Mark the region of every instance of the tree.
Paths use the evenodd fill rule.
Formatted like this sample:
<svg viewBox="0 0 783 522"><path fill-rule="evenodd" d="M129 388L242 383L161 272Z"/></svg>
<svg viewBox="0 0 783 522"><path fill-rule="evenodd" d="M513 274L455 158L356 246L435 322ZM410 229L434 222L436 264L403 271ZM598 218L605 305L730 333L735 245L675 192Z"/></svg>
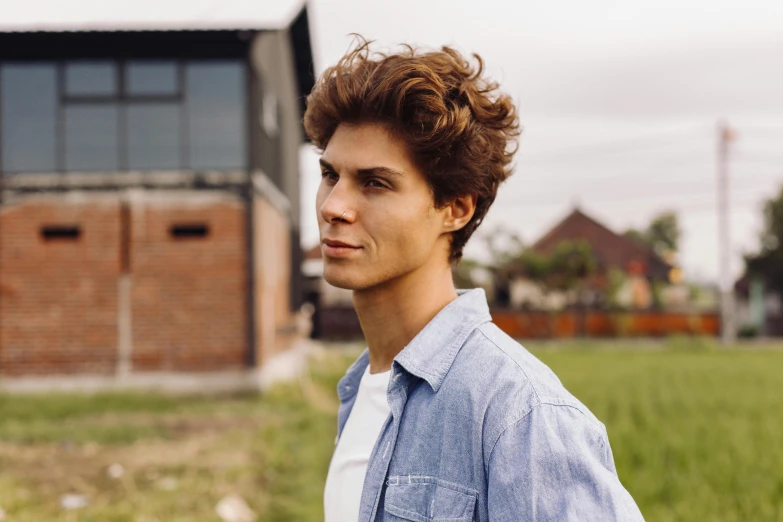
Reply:
<svg viewBox="0 0 783 522"><path fill-rule="evenodd" d="M681 233L679 227L677 214L673 212L664 212L656 217L649 226L647 233L648 241L655 252L661 255L669 251L677 251Z"/></svg>
<svg viewBox="0 0 783 522"><path fill-rule="evenodd" d="M634 228L630 228L623 233L623 236L629 239L637 244L645 247L649 247L647 239L645 232Z"/></svg>
<svg viewBox="0 0 783 522"><path fill-rule="evenodd" d="M781 186L780 191L776 196L766 201L764 205L764 224L760 239L760 248L757 253L745 255L746 270L749 275L762 278L768 287L783 296L783 186Z"/></svg>
<svg viewBox="0 0 783 522"><path fill-rule="evenodd" d="M644 246L650 248L658 254L662 256L670 251L677 251L681 234L677 214L668 210L658 215L651 221L646 230L642 231L631 228L624 233L624 236Z"/></svg>
<svg viewBox="0 0 783 522"><path fill-rule="evenodd" d="M548 259L548 265L544 280L545 284L551 289L564 290L578 289L581 282L594 273L597 267L597 263L591 246L585 241L564 241L556 245Z"/></svg>
<svg viewBox="0 0 783 522"><path fill-rule="evenodd" d="M525 245L517 233L509 230L502 226L497 226L481 236L491 258L491 262L497 266L503 265L511 259L517 256L525 249Z"/></svg>
<svg viewBox="0 0 783 522"><path fill-rule="evenodd" d="M583 289L585 280L597 270L597 262L591 246L585 241L562 241L548 254L540 253L528 248L521 249L516 255L510 256L503 263L498 265L496 273L500 275L499 279L507 284L515 277L523 277L533 282L545 293L557 291L562 292L575 291L579 297Z"/></svg>

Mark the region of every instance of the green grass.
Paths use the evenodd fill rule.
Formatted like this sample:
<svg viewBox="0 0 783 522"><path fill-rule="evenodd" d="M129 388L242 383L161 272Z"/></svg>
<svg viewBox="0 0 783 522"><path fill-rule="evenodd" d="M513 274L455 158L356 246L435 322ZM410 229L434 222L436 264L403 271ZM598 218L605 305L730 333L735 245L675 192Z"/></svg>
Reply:
<svg viewBox="0 0 783 522"><path fill-rule="evenodd" d="M336 383L354 356L331 354L315 362L309 375L297 382L281 385L267 393L214 397L175 397L152 394L53 394L24 396L0 395L0 506L11 522L63 521L68 522L152 522L219 521L214 508L222 497L233 492L242 496L262 521L322 520L322 491L336 431ZM69 493L86 495L91 501L88 507L67 513L59 507L60 496ZM123 465L127 473L119 480L108 477L107 469L113 462Z"/></svg>
<svg viewBox="0 0 783 522"><path fill-rule="evenodd" d="M13 522L66 521L94 522L219 521L213 507L227 493L239 493L264 522L322 521L322 491L336 431L336 384L352 356L335 353L314 361L308 379L280 386L263 395L177 398L143 394L0 396L0 506ZM711 341L678 338L662 344L646 342L609 343L605 342L529 343L528 347L554 369L566 386L606 424L620 478L635 498L648 522L783 522L783 349L748 348L721 350ZM63 512L57 502L65 492L89 495L91 505L78 511ZM120 462L127 471L120 481L106 477L107 465Z"/></svg>
<svg viewBox="0 0 783 522"><path fill-rule="evenodd" d="M272 406L258 442L258 453L261 457L261 484L265 489L268 500L265 516L259 519L266 522L323 521L323 489L337 430L336 415L339 404L336 394L336 385L348 366L357 354L333 354L312 363L312 373L300 382L280 386L266 397Z"/></svg>
<svg viewBox="0 0 783 522"><path fill-rule="evenodd" d="M783 521L783 350L634 351L611 350L579 351L566 350L535 350L536 354L556 372L566 386L606 424L620 478L637 502L648 521Z"/></svg>

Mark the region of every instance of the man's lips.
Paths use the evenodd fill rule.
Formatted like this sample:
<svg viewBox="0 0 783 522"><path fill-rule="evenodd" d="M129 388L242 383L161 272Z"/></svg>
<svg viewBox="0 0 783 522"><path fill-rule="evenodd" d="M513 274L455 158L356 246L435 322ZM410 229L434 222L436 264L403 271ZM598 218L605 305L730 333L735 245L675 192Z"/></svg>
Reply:
<svg viewBox="0 0 783 522"><path fill-rule="evenodd" d="M330 247L339 248L349 248L356 249L360 248L360 247L336 240L326 239L322 241L326 246Z"/></svg>
<svg viewBox="0 0 783 522"><path fill-rule="evenodd" d="M350 256L354 254L361 249L361 247L333 239L325 239L323 242L323 253L326 258L342 258Z"/></svg>

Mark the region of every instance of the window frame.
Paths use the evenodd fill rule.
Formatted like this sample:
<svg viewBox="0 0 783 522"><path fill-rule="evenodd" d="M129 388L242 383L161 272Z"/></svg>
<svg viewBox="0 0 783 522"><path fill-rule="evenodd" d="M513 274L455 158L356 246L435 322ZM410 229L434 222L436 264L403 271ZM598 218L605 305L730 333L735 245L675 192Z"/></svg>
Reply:
<svg viewBox="0 0 783 522"><path fill-rule="evenodd" d="M2 85L3 66L7 64L51 64L55 69L55 95L54 99L55 105L54 138L55 140L54 145L55 149L54 154L55 172L60 172L59 156L61 147L60 140L60 128L62 125L58 96L60 80L60 72L57 67L57 62L53 60L0 60L0 101L2 101L4 95ZM13 174L19 172L31 172L29 171L15 171L3 169L4 159L2 155L3 151L2 143L0 141L0 200L2 195L3 175L8 174ZM0 140L2 140L2 124L4 116L2 109L3 104L0 102Z"/></svg>
<svg viewBox="0 0 783 522"><path fill-rule="evenodd" d="M68 63L76 60L58 60L58 119L60 123L57 135L58 148L62 149L57 161L56 167L59 172L70 172L66 167L67 161L65 149L65 108L69 106L87 106L116 105L118 109L117 129L118 165L117 171L125 172L130 171L128 118L128 109L131 104L173 103L178 104L180 132L179 169L188 169L187 152L184 144L188 141L185 128L187 111L185 107L185 60L147 59L139 60L122 58L110 60L116 64L115 74L118 89L116 95L75 95L67 93L65 82L65 70ZM132 94L128 93L127 68L129 63L141 61L170 61L174 63L177 84L174 94Z"/></svg>
<svg viewBox="0 0 783 522"><path fill-rule="evenodd" d="M244 108L240 128L243 138L241 157L237 157L237 166L224 168L230 170L250 168L248 149L253 146L247 132L247 123L251 117L248 113L251 95L246 86L247 79L252 73L246 60L239 57L144 57L135 58L94 58L96 62L111 62L116 65L115 70L118 93L110 95L68 94L66 87L66 69L69 63L84 61L78 58L11 60L0 60L0 76L4 65L14 63L33 63L52 64L55 69L55 101L56 105L55 138L55 165L53 173L82 172L82 170L67 168L66 147L66 128L65 113L67 107L84 106L116 106L118 111L117 126L117 169L91 169L90 172L117 172L167 170L172 168L154 168L134 169L130 167L130 154L128 113L131 105L139 105L168 103L177 105L179 114L178 122L180 133L178 157L179 166L175 170L183 171L196 170L191 167L190 152L189 110L187 95L187 68L189 64L217 62L228 62L240 67L245 78L242 91ZM128 68L129 64L142 62L172 62L175 68L176 87L174 94L133 94L129 93ZM39 172L32 170L6 170L0 156L0 175L10 175ZM0 114L1 122L4 114Z"/></svg>

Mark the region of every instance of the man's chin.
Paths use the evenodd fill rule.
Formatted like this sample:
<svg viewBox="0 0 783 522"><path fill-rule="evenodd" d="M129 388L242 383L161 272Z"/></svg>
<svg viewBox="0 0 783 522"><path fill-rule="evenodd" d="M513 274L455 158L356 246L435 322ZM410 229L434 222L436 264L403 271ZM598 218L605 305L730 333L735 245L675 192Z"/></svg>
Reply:
<svg viewBox="0 0 783 522"><path fill-rule="evenodd" d="M332 270L326 269L324 272L324 280L333 287L349 290L361 289L361 284L357 280L354 274L344 273L347 271L339 270Z"/></svg>
<svg viewBox="0 0 783 522"><path fill-rule="evenodd" d="M348 290L353 290L358 289L356 285L349 281L345 281L341 279L333 279L325 278L326 282L332 286L338 288Z"/></svg>

